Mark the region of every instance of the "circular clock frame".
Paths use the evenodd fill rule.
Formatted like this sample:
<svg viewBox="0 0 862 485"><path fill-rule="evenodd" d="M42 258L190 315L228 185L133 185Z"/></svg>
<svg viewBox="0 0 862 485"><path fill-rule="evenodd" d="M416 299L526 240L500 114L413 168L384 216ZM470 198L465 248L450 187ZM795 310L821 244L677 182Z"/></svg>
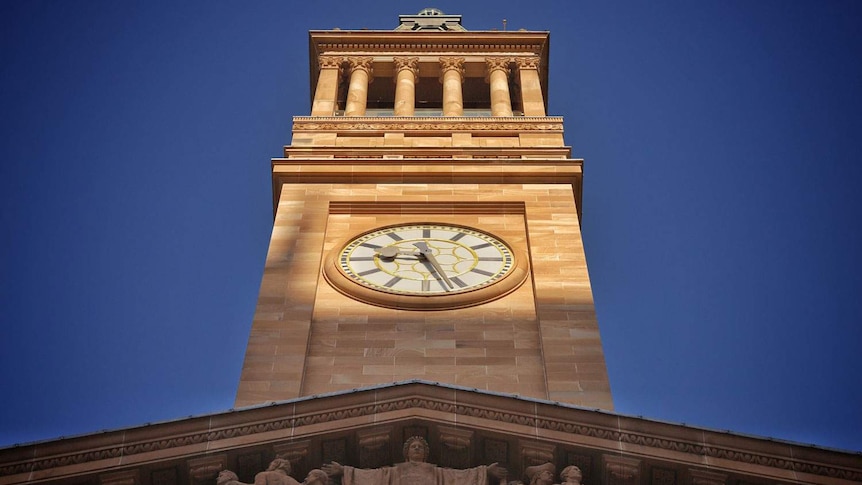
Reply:
<svg viewBox="0 0 862 485"><path fill-rule="evenodd" d="M507 295L522 285L528 276L528 260L524 252L508 243L503 239L486 231L463 225L438 222L412 222L377 227L350 237L337 246L329 254L324 264L323 274L328 283L340 293L368 304L390 308L413 310L440 310L462 308L486 303ZM364 242L399 230L406 231L418 228L435 229L468 235L491 244L487 247L498 249L504 261L499 270L491 271L491 275L480 276L478 281L460 287L463 282L459 279L457 285L450 281L451 288L445 285L441 278L436 278L437 284L448 289L444 291L405 291L366 280L349 266L351 253ZM428 236L402 240L391 239L391 245L409 248L412 241L417 240L433 242L428 246L462 246L461 254L473 253L474 261L463 258L472 269L480 258L473 249L464 244L454 242L450 239L432 237ZM373 264L372 271L392 274L391 259L382 257L378 254L373 257L373 263L368 263L368 256L364 256L365 264ZM468 272L463 264L457 274L444 271L449 277L456 279ZM405 259L415 256L427 266L429 274L435 271L428 261L410 253ZM456 270L457 266L447 264L443 265L450 270ZM362 248L366 253L370 249Z"/></svg>

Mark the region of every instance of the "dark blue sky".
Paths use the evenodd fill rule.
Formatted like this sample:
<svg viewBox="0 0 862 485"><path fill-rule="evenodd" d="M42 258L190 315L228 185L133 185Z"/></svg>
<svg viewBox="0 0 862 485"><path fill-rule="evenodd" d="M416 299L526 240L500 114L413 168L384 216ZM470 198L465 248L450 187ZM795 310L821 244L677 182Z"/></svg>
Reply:
<svg viewBox="0 0 862 485"><path fill-rule="evenodd" d="M399 15L431 6L462 15L468 30L508 27L551 31L549 113L566 117L566 137L575 157L585 158L584 238L616 409L620 413L862 451L862 251L860 198L862 131L862 3L855 1L809 1L453 2L325 2L321 12L312 2L146 2L26 0L0 3L0 313L0 446L225 410L232 406L271 228L270 161L289 140L291 116L309 113L307 31L311 29L393 29Z"/></svg>

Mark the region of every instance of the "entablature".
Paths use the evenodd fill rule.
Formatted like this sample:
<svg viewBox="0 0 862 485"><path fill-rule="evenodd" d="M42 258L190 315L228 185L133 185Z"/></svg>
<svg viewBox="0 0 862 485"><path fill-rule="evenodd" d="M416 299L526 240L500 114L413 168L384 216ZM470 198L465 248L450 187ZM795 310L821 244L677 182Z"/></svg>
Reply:
<svg viewBox="0 0 862 485"><path fill-rule="evenodd" d="M385 52L438 52L481 53L514 52L539 55L546 58L549 36L549 32L535 31L477 31L455 32L421 32L354 30L329 30L325 31L310 31L309 35L312 58L329 53L362 52L376 53Z"/></svg>
<svg viewBox="0 0 862 485"><path fill-rule="evenodd" d="M491 131L515 134L526 131L533 132L563 133L563 118L550 116L542 117L425 117L349 117L327 116L294 116L293 121L293 132L335 132L344 133L355 132L359 133L380 132L426 133L431 132L487 132Z"/></svg>

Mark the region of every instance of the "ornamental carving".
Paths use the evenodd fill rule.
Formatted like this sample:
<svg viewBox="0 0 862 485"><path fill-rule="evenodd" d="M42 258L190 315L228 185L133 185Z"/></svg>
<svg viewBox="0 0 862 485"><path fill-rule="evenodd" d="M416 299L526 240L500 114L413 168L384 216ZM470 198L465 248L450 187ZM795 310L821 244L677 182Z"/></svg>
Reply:
<svg viewBox="0 0 862 485"><path fill-rule="evenodd" d="M393 57L393 62L397 72L404 70L410 70L413 74L415 81L419 76L418 67L419 57Z"/></svg>
<svg viewBox="0 0 862 485"><path fill-rule="evenodd" d="M330 123L318 123L312 122L294 123L294 131L335 131L368 130L419 131L450 131L454 129L476 131L519 131L562 132L563 128L562 124L556 123L549 123L543 124L523 122L489 123L464 121L455 123L428 122L380 123L365 122L345 123L334 122Z"/></svg>
<svg viewBox="0 0 862 485"><path fill-rule="evenodd" d="M340 68L344 61L344 57L334 56L319 56L318 60L320 69L336 69Z"/></svg>
<svg viewBox="0 0 862 485"><path fill-rule="evenodd" d="M424 43L419 42L407 44L409 51L433 54L445 52L463 52L472 54L476 52L512 52L541 53L544 45L537 43L517 43L495 44L480 42L462 44L442 43ZM406 44L400 43L374 43L360 42L354 43L324 42L317 44L319 51L336 52L378 52L382 53L391 52L403 52Z"/></svg>
<svg viewBox="0 0 862 485"><path fill-rule="evenodd" d="M551 417L540 418L535 415L489 408L467 403L455 404L424 396L379 401L372 404L357 404L340 409L301 413L291 416L266 419L249 424L230 425L219 429L203 430L168 438L150 438L115 446L37 457L0 466L0 477L25 473L29 474L73 465L94 464L98 461L123 457L128 458L145 453L171 450L220 440L252 437L256 434L322 424L350 418L367 417L414 408L452 413L470 420L492 420L498 423L566 433L576 436L600 438L618 443L720 459L738 463L786 470L849 481L862 482L862 472L852 465L838 466L791 458L782 458L756 451L713 445L709 446L679 438L662 438L638 432L626 432L593 424L583 424L573 420ZM347 456L346 443L342 440L323 442L323 460L339 460ZM246 469L246 462L259 460L259 453L238 457L237 467ZM627 466L614 466L614 472L624 476ZM488 448L490 440L485 440L486 457L495 457ZM499 442L500 455L505 456L505 442ZM251 471L262 468L259 464L249 467ZM603 472L609 472L606 461Z"/></svg>
<svg viewBox="0 0 862 485"><path fill-rule="evenodd" d="M430 447L427 441L421 436L410 436L405 442L403 448L404 462L378 468L362 469L334 462L322 465L321 469L329 477L341 477L341 483L345 485L395 485L404 484L427 485L484 485L497 484L506 478L509 471L496 463L464 469L456 469L440 467L428 462Z"/></svg>
<svg viewBox="0 0 862 485"><path fill-rule="evenodd" d="M495 70L502 70L508 74L510 65L513 59L506 57L489 57L485 59L487 68L487 72L490 73Z"/></svg>
<svg viewBox="0 0 862 485"><path fill-rule="evenodd" d="M462 83L464 78L464 65L465 57L440 57L439 60L441 68L441 81L446 72L454 70L458 72L460 76Z"/></svg>
<svg viewBox="0 0 862 485"><path fill-rule="evenodd" d="M351 74L355 71L360 70L365 71L370 78L373 72L373 58L364 56L351 56L346 58Z"/></svg>
<svg viewBox="0 0 862 485"><path fill-rule="evenodd" d="M640 466L640 460L621 456L603 455L603 461L605 478L604 482L610 484L634 484L639 482Z"/></svg>
<svg viewBox="0 0 862 485"><path fill-rule="evenodd" d="M538 69L540 65L540 58L537 56L530 56L528 57L515 57L514 61L517 65L519 69Z"/></svg>

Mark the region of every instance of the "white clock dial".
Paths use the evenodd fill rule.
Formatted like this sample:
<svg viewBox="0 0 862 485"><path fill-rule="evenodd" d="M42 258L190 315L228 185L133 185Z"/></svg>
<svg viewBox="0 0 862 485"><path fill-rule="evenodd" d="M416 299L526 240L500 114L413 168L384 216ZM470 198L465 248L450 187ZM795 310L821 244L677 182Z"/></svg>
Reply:
<svg viewBox="0 0 862 485"><path fill-rule="evenodd" d="M467 292L489 285L503 278L514 268L514 258L512 250L504 243L488 233L464 227L440 224L412 224L382 228L362 235L348 242L338 254L337 264L342 273L350 279L362 285L381 292L409 295L431 295Z"/></svg>

